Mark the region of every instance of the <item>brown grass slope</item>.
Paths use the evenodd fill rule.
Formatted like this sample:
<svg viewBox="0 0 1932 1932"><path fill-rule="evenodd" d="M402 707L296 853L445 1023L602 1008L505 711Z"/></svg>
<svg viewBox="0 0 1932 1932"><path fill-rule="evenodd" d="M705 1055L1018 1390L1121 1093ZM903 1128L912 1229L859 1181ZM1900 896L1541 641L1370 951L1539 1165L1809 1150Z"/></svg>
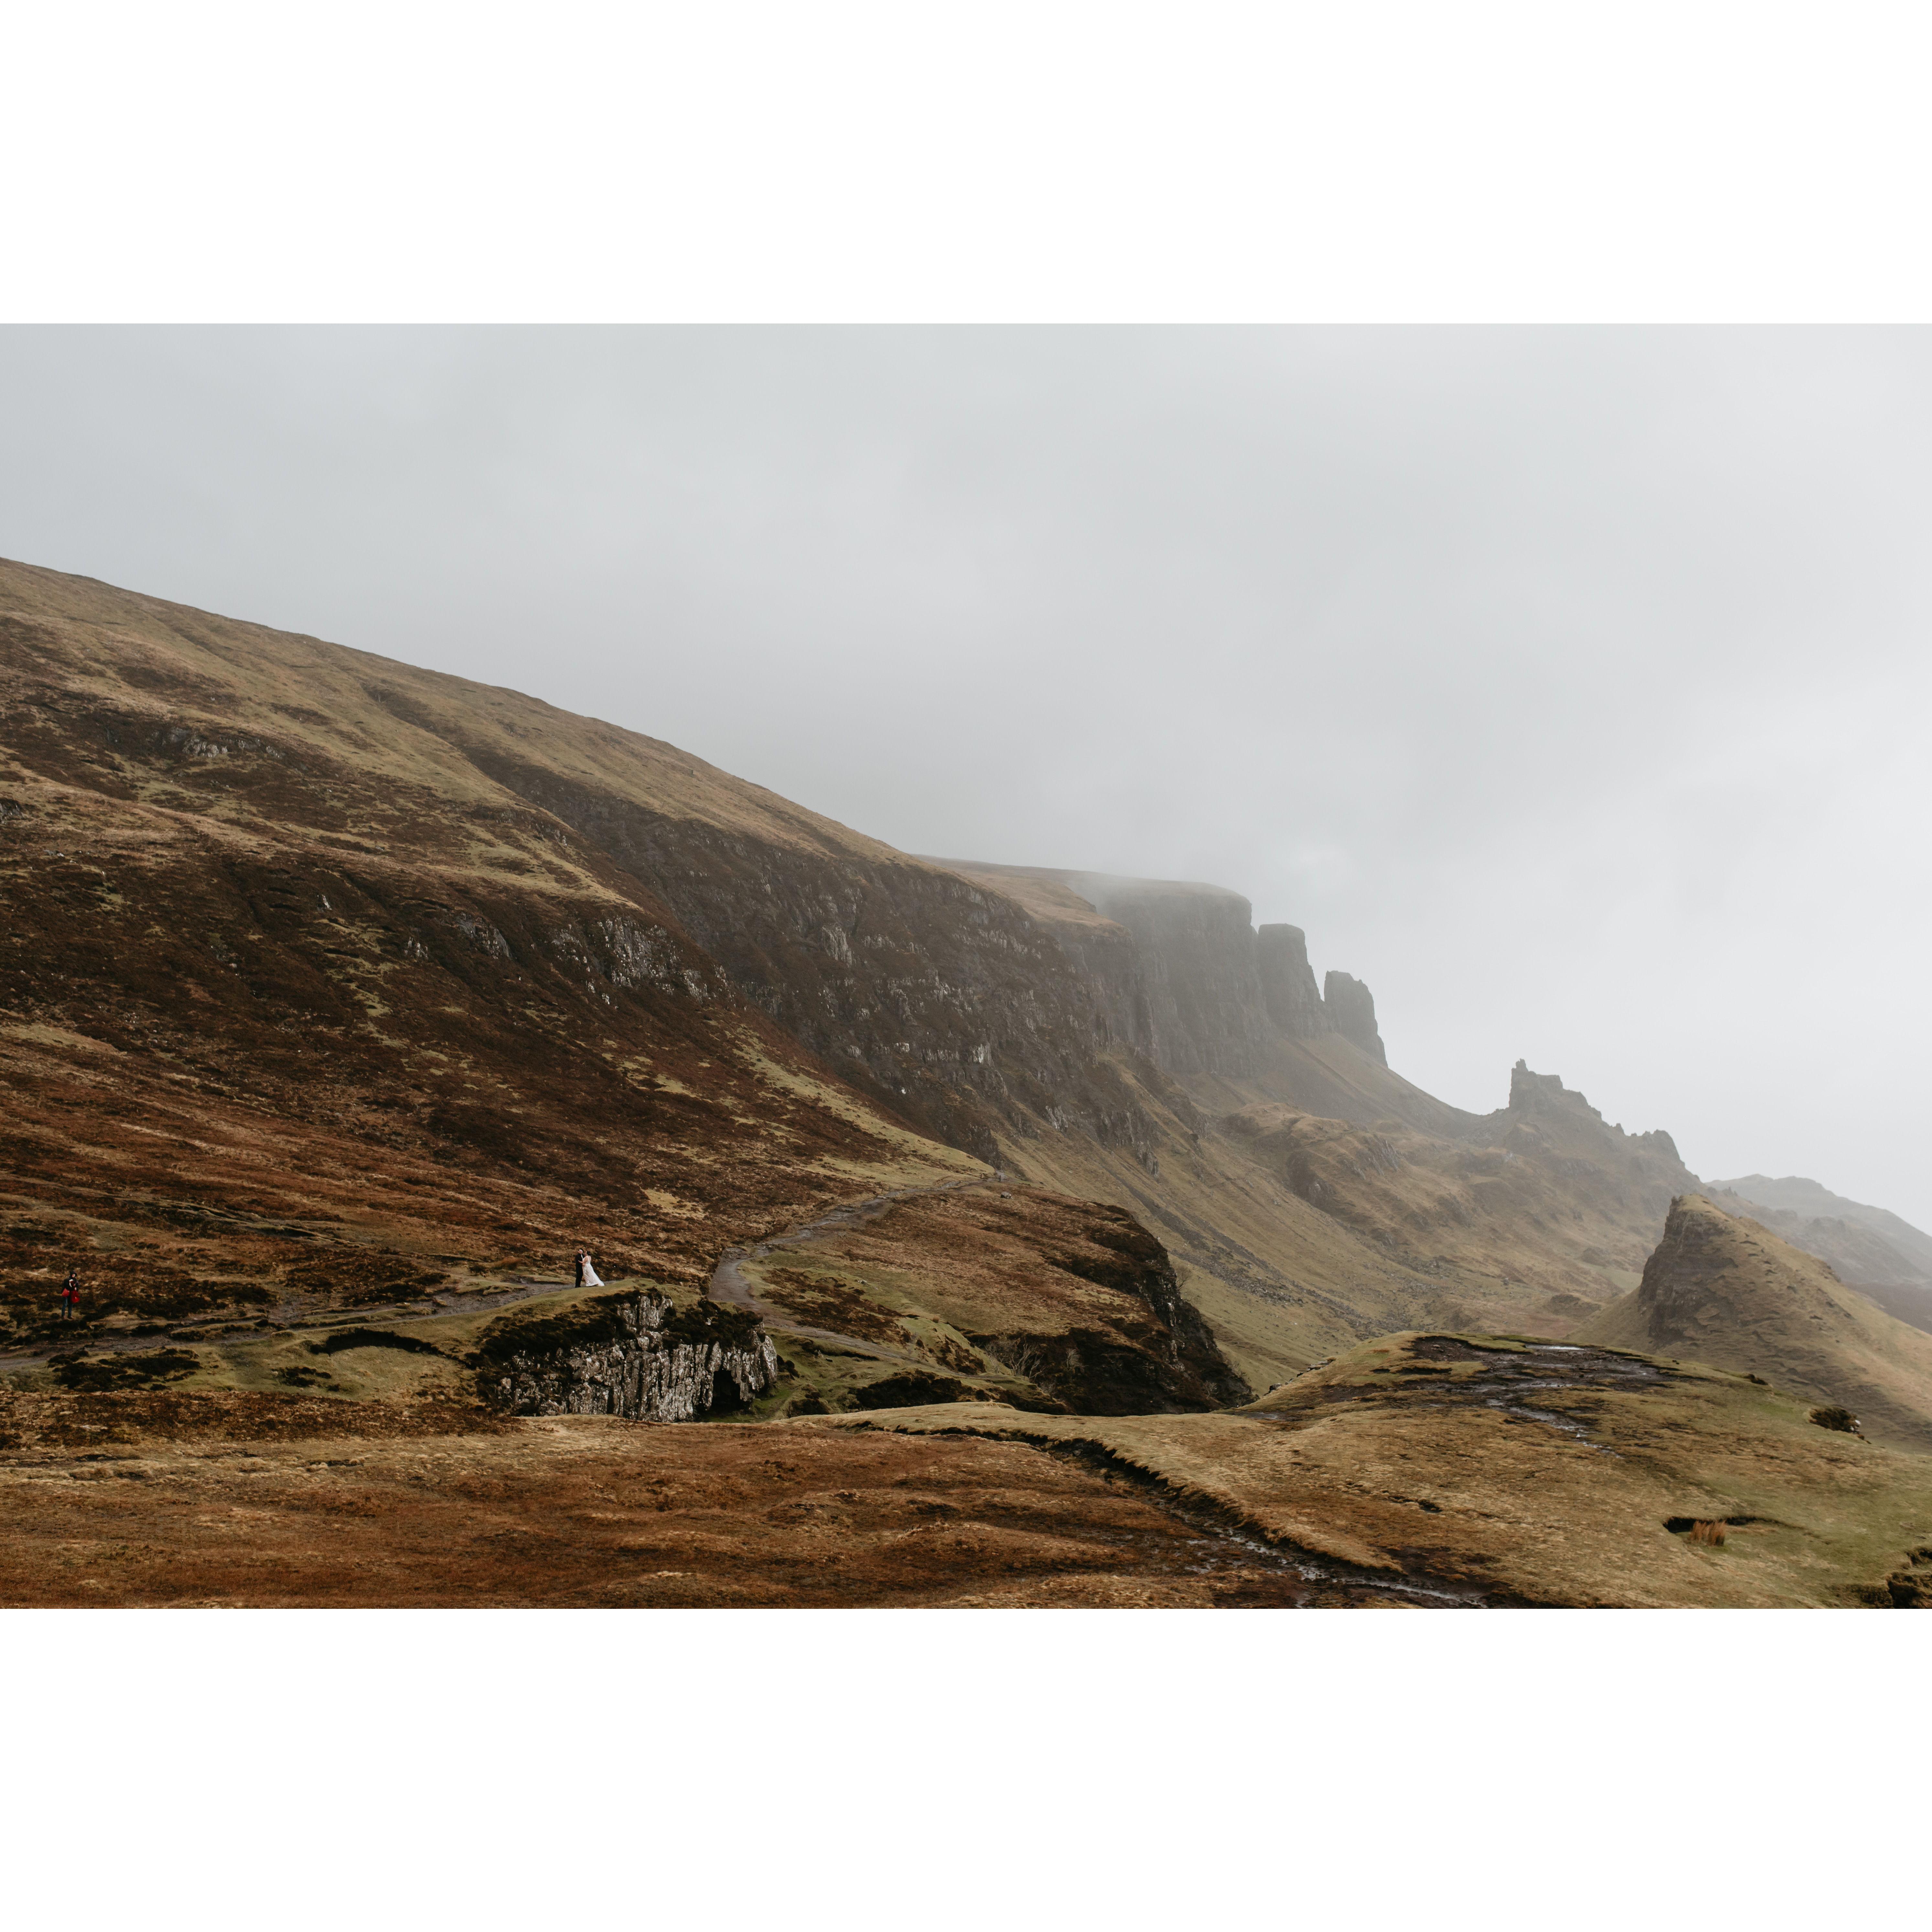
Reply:
<svg viewBox="0 0 1932 1932"><path fill-rule="evenodd" d="M1932 1268L1926 1253L1932 1242L1899 1217L1831 1194L1816 1184L1793 1178L1775 1183L1750 1176L1744 1184L1712 1184L1702 1190L1706 1198L1727 1214L1756 1220L1792 1246L1828 1264L1840 1280L1910 1326L1932 1334ZM1802 1202L1806 1212L1776 1204L1793 1198Z"/></svg>
<svg viewBox="0 0 1932 1932"><path fill-rule="evenodd" d="M622 1270L691 1278L720 1247L849 1196L968 1165L904 1132L885 1107L958 1141L989 1144L990 1120L1011 1141L1144 1179L1193 1134L1154 1069L1110 1060L1065 956L1016 908L647 740L502 692L22 566L0 566L0 881L9 912L0 961L12 1191L5 1274L21 1324L44 1325L55 1280L77 1254L96 1316L163 1323L214 1309L256 1316L296 1288L382 1294L456 1272L552 1267L580 1239ZM724 962L692 936L692 920L722 939Z"/></svg>
<svg viewBox="0 0 1932 1932"><path fill-rule="evenodd" d="M1712 1189L1739 1196L1756 1210L1792 1216L1796 1222L1823 1221L1856 1226L1882 1245L1869 1252L1869 1259L1882 1262L1887 1272L1874 1273L1869 1278L1879 1282L1915 1279L1932 1282L1932 1238L1892 1212L1844 1197L1808 1179L1795 1175L1778 1178L1755 1174L1712 1182Z"/></svg>
<svg viewBox="0 0 1932 1932"><path fill-rule="evenodd" d="M1725 1214L1699 1195L1673 1202L1662 1242L1646 1264L1641 1284L1575 1332L1574 1340L1697 1361L1762 1377L1774 1386L1820 1404L1851 1408L1873 1437L1932 1449L1932 1336L1896 1320L1840 1282L1825 1263L1797 1250L1756 1222Z"/></svg>
<svg viewBox="0 0 1932 1932"><path fill-rule="evenodd" d="M14 777L158 806L228 837L295 835L363 860L403 855L470 872L502 894L583 890L646 900L695 958L670 964L729 986L879 1107L950 1144L991 1154L996 1132L1029 1132L1048 1112L1101 1139L1144 1137L1138 1105L1096 1053L1105 1030L1069 962L1018 907L651 739L508 692L22 565L0 563L0 625Z"/></svg>
<svg viewBox="0 0 1932 1932"><path fill-rule="evenodd" d="M1029 1408L1108 1414L1202 1410L1248 1400L1254 1391L1228 1364L1208 1323L1183 1296L1167 1252L1132 1215L1118 1208L1018 1185L973 1186L916 1198L764 1248L742 1265L760 1306L794 1321L874 1341L953 1382L954 1398L988 1395ZM867 1365L866 1385L834 1394L820 1374L824 1364L780 1336L781 1353L834 1408L883 1406L880 1393L905 1381L891 1362ZM910 1388L892 1396L896 1406L933 1400Z"/></svg>
<svg viewBox="0 0 1932 1932"><path fill-rule="evenodd" d="M1932 1460L1810 1425L1804 1403L1731 1375L1596 1349L1413 1334L1373 1341L1242 1412L1111 1418L1036 1414L968 1402L778 1424L662 1426L577 1416L537 1421L484 1417L429 1390L359 1402L207 1387L64 1397L0 1389L0 1603L280 1604L1497 1604L1658 1606L1932 1605Z"/></svg>
<svg viewBox="0 0 1932 1932"><path fill-rule="evenodd" d="M1172 1074L1192 1109L1149 1095L1148 1144L1131 1148L1044 1134L1016 1151L1024 1172L1060 1190L1120 1202L1159 1233L1242 1372L1263 1386L1366 1335L1422 1321L1560 1335L1634 1282L1676 1195L1698 1184L1664 1133L1626 1134L1556 1078L1516 1067L1507 1106L1484 1117L1446 1107L1336 1031L1300 1036L1258 1024L1234 1054L1184 1051L1196 1069ZM954 871L1018 901L1081 967L1124 1030L1213 1032L1239 1001L1245 902L1220 889L1171 882L1106 880L1074 872L947 860ZM1142 1014L1133 969L1136 936L1096 904L1125 888L1141 906L1162 899L1165 917L1144 917L1142 937L1166 932L1175 948L1158 964L1173 1003L1164 1016ZM1121 1078L1131 1087L1139 1069L1124 1063Z"/></svg>
<svg viewBox="0 0 1932 1932"><path fill-rule="evenodd" d="M1347 1039L1262 1036L1245 1074L1167 1072L1123 1032L1128 934L1054 879L913 860L655 740L504 691L22 565L0 564L1 1071L10 1096L10 1280L40 1313L68 1250L118 1258L96 1270L127 1318L260 1310L299 1281L375 1294L454 1269L541 1269L584 1240L622 1270L692 1280L722 1246L798 1222L832 1201L992 1161L1047 1189L1126 1208L1162 1240L1240 1372L1258 1387L1373 1333L1423 1322L1560 1333L1627 1282L1688 1176L1668 1153L1530 1085L1486 1121L1442 1107ZM1205 886L1181 892L1212 940L1244 901ZM1175 983L1169 1028L1213 1020L1214 994Z"/></svg>
<svg viewBox="0 0 1932 1932"><path fill-rule="evenodd" d="M1310 1580L1385 1604L1655 1607L1932 1606L1932 1460L1811 1424L1807 1403L1735 1376L1602 1349L1483 1336L1407 1334L1371 1341L1244 1410L1207 1414L1111 1418L1032 1415L970 1404L785 1424L784 1429L967 1432L1082 1452L1150 1484L1180 1506L1210 1513L1301 1563Z"/></svg>
<svg viewBox="0 0 1932 1932"><path fill-rule="evenodd" d="M81 1436L71 1410L24 1397L0 1406L0 1606L722 1607L976 1606L1174 1607L1294 1604L1309 1594L1297 1574L1240 1542L1192 1526L1137 1485L1029 1447L965 1436L812 1436L752 1425L653 1426L580 1416L479 1427L395 1426L382 1405L274 1404L271 1398L97 1397Z"/></svg>
<svg viewBox="0 0 1932 1932"><path fill-rule="evenodd" d="M1424 1324L1562 1337L1635 1282L1676 1196L1696 1184L1664 1135L1628 1135L1556 1080L1519 1070L1508 1106L1455 1137L1426 1133L1393 1114L1364 1125L1252 1097L1226 1114L1202 1113L1196 1133L1156 1142L1160 1171L1155 1175L1090 1142L1042 1140L1026 1150L1031 1172L1061 1190L1127 1205L1170 1246L1189 1293L1210 1316L1229 1358L1257 1388L1280 1380L1371 1335ZM1190 1078L1190 1090L1239 1100L1244 1082ZM1337 1040L1316 1043L1339 1056L1355 1049Z"/></svg>
<svg viewBox="0 0 1932 1932"><path fill-rule="evenodd" d="M877 1188L970 1171L974 1164L868 1102L746 999L650 887L404 715L437 692L466 694L478 736L554 734L589 764L615 757L616 736L525 700L20 566L0 568L0 1035L1 1276L16 1338L44 1337L61 1273L78 1260L94 1322L149 1327L217 1310L257 1319L284 1303L390 1299L471 1274L555 1269L580 1240L614 1269L699 1280L718 1246ZM720 824L763 812L772 841L832 836L669 754L639 760L641 788L688 782L690 810Z"/></svg>

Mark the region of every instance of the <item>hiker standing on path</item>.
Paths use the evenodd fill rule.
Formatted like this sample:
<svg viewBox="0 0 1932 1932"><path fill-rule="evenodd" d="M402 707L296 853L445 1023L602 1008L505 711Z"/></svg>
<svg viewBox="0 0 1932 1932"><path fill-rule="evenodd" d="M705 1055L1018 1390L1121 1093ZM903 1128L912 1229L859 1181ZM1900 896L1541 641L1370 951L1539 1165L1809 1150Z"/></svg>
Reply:
<svg viewBox="0 0 1932 1932"><path fill-rule="evenodd" d="M596 1271L589 1250L580 1249L577 1256L577 1284L579 1287L599 1286L605 1285Z"/></svg>
<svg viewBox="0 0 1932 1932"><path fill-rule="evenodd" d="M76 1268L70 1265L60 1292L62 1322L77 1318L77 1305L80 1292L80 1286Z"/></svg>

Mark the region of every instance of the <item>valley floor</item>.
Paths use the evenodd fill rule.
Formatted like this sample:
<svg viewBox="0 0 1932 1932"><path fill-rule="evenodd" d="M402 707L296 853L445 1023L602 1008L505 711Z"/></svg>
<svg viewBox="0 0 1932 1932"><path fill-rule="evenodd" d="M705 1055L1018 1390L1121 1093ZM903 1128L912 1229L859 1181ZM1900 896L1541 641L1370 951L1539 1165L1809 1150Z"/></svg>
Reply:
<svg viewBox="0 0 1932 1932"><path fill-rule="evenodd" d="M234 1388L0 1394L0 1605L314 1606L1814 1606L1932 1607L1932 1460L1822 1425L1807 1405L1743 1376L1614 1350L1484 1336L1382 1336L1239 1410L1116 1416L1029 1412L983 1400L770 1420L667 1424L588 1415L495 1416L430 1383L410 1395L359 1400Z"/></svg>
<svg viewBox="0 0 1932 1932"><path fill-rule="evenodd" d="M91 1448L46 1442L0 1454L0 1605L8 1606L1258 1606L1378 1600L1387 1594L1312 1582L1281 1556L1168 1507L1132 1479L1028 1445L962 1436L813 1431L784 1425L660 1425L578 1417L508 1422L485 1432L243 1441L153 1437L134 1430L140 1398L122 1409L122 1440ZM375 1405L361 1405L357 1421L379 1426Z"/></svg>

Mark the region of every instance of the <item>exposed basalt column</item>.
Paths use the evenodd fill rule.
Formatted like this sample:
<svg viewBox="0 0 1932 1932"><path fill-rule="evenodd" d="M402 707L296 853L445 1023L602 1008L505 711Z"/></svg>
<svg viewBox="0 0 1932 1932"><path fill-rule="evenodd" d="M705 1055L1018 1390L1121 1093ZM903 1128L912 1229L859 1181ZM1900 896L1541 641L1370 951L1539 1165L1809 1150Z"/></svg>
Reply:
<svg viewBox="0 0 1932 1932"><path fill-rule="evenodd" d="M1222 888L1185 882L1130 880L1089 874L1070 876L1070 883L1101 913L1130 932L1136 944L1154 1060L1164 1070L1175 1074L1218 1073L1238 1077L1251 1070L1268 1037L1268 1025L1250 901Z"/></svg>
<svg viewBox="0 0 1932 1932"><path fill-rule="evenodd" d="M1386 1053L1378 1030L1372 996L1368 987L1346 973L1330 970L1325 976L1323 1004L1334 1030L1362 1049L1378 1063L1387 1065Z"/></svg>
<svg viewBox="0 0 1932 1932"><path fill-rule="evenodd" d="M1346 974L1329 974L1330 1001L1317 986L1301 929L1284 923L1252 927L1250 903L1240 895L1212 884L958 861L934 861L1033 903L1094 995L1114 1039L1139 1050L1167 1075L1252 1077L1282 1042L1340 1035L1386 1066L1369 989ZM1098 920L1055 914L1055 895L1062 904L1100 915Z"/></svg>
<svg viewBox="0 0 1932 1932"><path fill-rule="evenodd" d="M775 1346L756 1318L735 1310L706 1306L680 1311L660 1292L646 1289L601 1298L549 1316L507 1317L486 1329L479 1344L479 1391L491 1405L520 1415L608 1414L636 1420L689 1421L742 1411L775 1384L778 1374Z"/></svg>
<svg viewBox="0 0 1932 1932"><path fill-rule="evenodd" d="M1294 1038L1310 1038L1332 1029L1332 1018L1327 1012L1308 957L1305 932L1296 926L1272 922L1258 927L1257 952L1263 998L1269 1018L1276 1027Z"/></svg>

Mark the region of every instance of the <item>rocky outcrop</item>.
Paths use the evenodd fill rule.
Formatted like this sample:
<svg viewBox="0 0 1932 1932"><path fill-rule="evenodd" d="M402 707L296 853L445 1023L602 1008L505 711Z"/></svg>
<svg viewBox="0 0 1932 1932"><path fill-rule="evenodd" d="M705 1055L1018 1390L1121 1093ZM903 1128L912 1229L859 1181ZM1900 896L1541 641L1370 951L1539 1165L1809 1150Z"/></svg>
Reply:
<svg viewBox="0 0 1932 1932"><path fill-rule="evenodd" d="M1694 1192L1672 1202L1662 1240L1645 1264L1640 1284L1572 1334L1570 1340L1669 1355L1762 1377L1773 1388L1824 1404L1844 1407L1863 1418L1868 1432L1922 1448L1932 1444L1932 1337L1895 1320L1838 1281L1828 1266L1788 1244L1756 1221L1733 1217Z"/></svg>
<svg viewBox="0 0 1932 1932"><path fill-rule="evenodd" d="M860 1217L834 1217L752 1256L756 1292L766 1304L816 1330L922 1354L938 1369L980 1373L987 1359L1053 1404L1087 1414L1145 1414L1211 1409L1250 1400L1252 1390L1222 1354L1210 1326L1185 1296L1168 1250L1135 1215L1122 1208L1035 1187L926 1191ZM1002 1398L1027 1406L1029 1394L997 1377Z"/></svg>
<svg viewBox="0 0 1932 1932"><path fill-rule="evenodd" d="M946 860L934 862L1016 899L1057 941L1103 1018L1100 1037L1142 1053L1162 1073L1182 1079L1204 1074L1238 1080L1253 1078L1280 1042L1340 1036L1381 1065L1387 1065L1368 988L1346 974L1329 974L1328 999L1316 986L1302 929L1288 924L1252 926L1251 902L1229 890L1196 882L1139 879L1090 872Z"/></svg>
<svg viewBox="0 0 1932 1932"><path fill-rule="evenodd" d="M1634 1134L1608 1122L1580 1091L1565 1088L1559 1076L1535 1074L1520 1059L1512 1069L1508 1106L1479 1124L1498 1144L1507 1144L1513 1132L1568 1143L1571 1150L1650 1156L1658 1172L1677 1187L1695 1180L1683 1166L1672 1136L1660 1129Z"/></svg>
<svg viewBox="0 0 1932 1932"><path fill-rule="evenodd" d="M1256 950L1264 1004L1271 1023L1282 1032L1294 1038L1311 1038L1333 1029L1333 1016L1326 1009L1309 960L1305 932L1298 926L1283 923L1269 923L1258 928Z"/></svg>
<svg viewBox="0 0 1932 1932"><path fill-rule="evenodd" d="M478 1391L490 1405L519 1415L607 1414L635 1420L691 1421L741 1412L775 1384L778 1372L775 1346L756 1318L734 1310L706 1306L680 1310L662 1292L647 1289L604 1297L553 1313L512 1316L491 1324L479 1340Z"/></svg>
<svg viewBox="0 0 1932 1932"><path fill-rule="evenodd" d="M1183 1294L1167 1250L1130 1214L1084 1204L1092 1219L1082 1244L1050 1250L1050 1264L1081 1280L1136 1298L1151 1312L1153 1322L1131 1319L1106 1331L1075 1326L1050 1339L1039 1334L973 1334L969 1339L1073 1411L1096 1414L1182 1412L1251 1400L1252 1391L1223 1358L1210 1326Z"/></svg>
<svg viewBox="0 0 1932 1932"><path fill-rule="evenodd" d="M1387 1065L1386 1052L1378 1034L1372 996L1366 986L1346 974L1330 970L1325 976L1323 1006L1333 1030L1357 1046L1380 1064Z"/></svg>

